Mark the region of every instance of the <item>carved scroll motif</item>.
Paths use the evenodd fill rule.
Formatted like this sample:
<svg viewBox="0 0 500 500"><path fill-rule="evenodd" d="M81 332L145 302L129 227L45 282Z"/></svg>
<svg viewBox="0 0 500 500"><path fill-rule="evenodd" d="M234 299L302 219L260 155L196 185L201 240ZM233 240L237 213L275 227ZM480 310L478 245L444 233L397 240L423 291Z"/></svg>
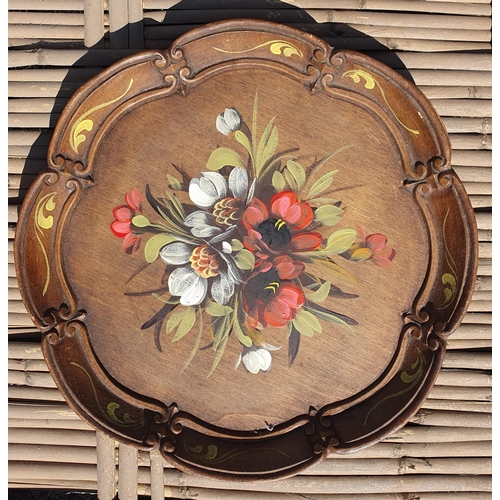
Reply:
<svg viewBox="0 0 500 500"><path fill-rule="evenodd" d="M167 53L158 53L154 65L160 73L164 75L163 78L166 86L162 91L162 95L169 95L178 92L185 96L187 91L188 79L191 71L184 56L184 52L182 48L178 47L172 47Z"/></svg>

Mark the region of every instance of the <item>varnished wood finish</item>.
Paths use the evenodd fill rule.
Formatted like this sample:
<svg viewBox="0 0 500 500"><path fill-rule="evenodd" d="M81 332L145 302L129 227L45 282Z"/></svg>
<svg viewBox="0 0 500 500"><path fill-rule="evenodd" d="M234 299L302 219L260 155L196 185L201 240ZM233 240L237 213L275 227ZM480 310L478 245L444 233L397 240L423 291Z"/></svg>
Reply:
<svg viewBox="0 0 500 500"><path fill-rule="evenodd" d="M70 405L90 424L122 442L144 449L159 448L165 458L181 469L227 478L266 479L292 475L333 453L349 453L375 443L401 427L414 415L431 389L443 360L446 339L462 321L473 291L477 262L477 236L473 211L461 182L451 167L449 138L435 110L419 90L386 66L357 52L334 50L318 38L281 25L243 20L211 24L180 37L169 50L145 52L117 63L84 85L64 108L49 148L47 169L31 187L20 214L15 241L16 269L22 296L36 326L44 332L43 351L51 372ZM159 233L133 229L142 247L130 255L110 229L126 193L135 188L142 194L142 207L127 198L128 210L154 221L168 202L154 203L168 190L190 214L196 208L187 191L190 180L207 171L210 156L217 147L237 150L252 179L250 166L241 140L235 140L240 123L226 136L216 129L216 116L233 107L252 133L260 139L268 122L277 129L271 155L286 154L275 166L281 174L257 185L255 195L270 207L273 195L317 185L317 181L331 171L334 201L310 202L316 218L293 234L320 233L322 246L292 252L296 267L308 260L305 253L327 248L328 237L340 229L349 241L355 225L363 226L366 235L377 236L378 245L362 233L335 257L345 271L334 274L308 262L307 272L334 285L321 307L339 319L336 325L317 312L322 332L301 327L300 347L287 338L287 327L269 325L263 329L266 345L254 339L251 349L264 348L274 359L255 374L245 371L245 359L236 370L235 363L244 348L231 328L226 330L227 349L194 349L209 346L215 327L205 318L177 340L160 312L167 306L150 292L165 288L173 266L156 257L147 267L143 250L149 237ZM343 208L336 226L322 225L318 208L328 205ZM375 266L378 250L395 249L381 254L385 267ZM326 166L320 173L313 168L324 157ZM289 316L290 338L296 335L295 324ZM301 276L281 277L281 285ZM173 176L182 189L171 189ZM298 302L291 315L304 310ZM277 267L275 254L266 256ZM244 268L248 281L256 277ZM267 345L282 346L273 352Z"/></svg>

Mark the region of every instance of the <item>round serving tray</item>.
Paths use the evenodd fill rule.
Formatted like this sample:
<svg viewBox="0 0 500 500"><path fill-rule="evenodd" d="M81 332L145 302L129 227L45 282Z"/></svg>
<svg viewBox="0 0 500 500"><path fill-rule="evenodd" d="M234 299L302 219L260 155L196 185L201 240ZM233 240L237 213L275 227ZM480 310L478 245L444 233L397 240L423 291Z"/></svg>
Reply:
<svg viewBox="0 0 500 500"><path fill-rule="evenodd" d="M473 290L477 261L477 239L474 215L463 186L451 168L449 138L436 112L418 89L390 68L357 52L333 49L316 37L285 26L261 21L236 20L208 25L180 37L168 51L148 51L117 62L78 90L62 113L48 151L48 168L33 184L23 204L15 239L16 268L23 298L35 324L43 331L42 347L51 373L70 406L87 422L116 439L143 449L159 448L166 460L181 469L227 478L262 479L292 475L331 454L349 453L377 442L404 425L424 401L442 364L447 338L463 318Z"/></svg>

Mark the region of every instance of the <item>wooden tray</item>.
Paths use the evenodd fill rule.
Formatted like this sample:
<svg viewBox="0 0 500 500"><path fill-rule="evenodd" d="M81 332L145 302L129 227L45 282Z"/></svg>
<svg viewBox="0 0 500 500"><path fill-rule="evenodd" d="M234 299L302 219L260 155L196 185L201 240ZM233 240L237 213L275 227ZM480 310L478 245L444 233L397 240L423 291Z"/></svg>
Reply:
<svg viewBox="0 0 500 500"><path fill-rule="evenodd" d="M21 210L15 241L16 270L23 298L35 324L43 331L43 351L53 377L68 402L84 420L118 440L147 450L159 447L165 459L181 469L230 479L265 479L292 475L331 454L346 454L375 443L404 425L424 401L440 369L448 336L464 316L473 290L477 263L477 239L474 215L464 188L451 167L449 138L435 110L417 88L383 64L353 51L335 50L314 36L274 23L237 20L208 25L180 37L168 51L149 51L122 60L85 84L68 103L57 125L48 153L48 168L32 186Z"/></svg>

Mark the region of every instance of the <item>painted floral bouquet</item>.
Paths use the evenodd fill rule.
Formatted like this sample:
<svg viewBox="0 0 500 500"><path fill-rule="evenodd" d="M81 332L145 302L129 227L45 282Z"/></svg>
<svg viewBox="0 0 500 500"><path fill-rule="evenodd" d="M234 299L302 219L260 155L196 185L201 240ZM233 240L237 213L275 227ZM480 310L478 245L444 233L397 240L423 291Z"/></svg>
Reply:
<svg viewBox="0 0 500 500"><path fill-rule="evenodd" d="M153 327L156 346L161 351L160 334L165 329L175 343L194 331L194 345L183 368L186 368L200 349L210 348L215 355L209 376L216 368L231 337L240 343L242 349L236 367L241 363L250 373L266 372L271 368L272 351L280 348L265 341L267 328L281 329L288 343L288 358L290 367L297 356L302 335L310 337L319 332L328 324L352 331L355 320L321 306L329 296L358 297L341 291L340 285L356 283L354 277L338 263L343 259L354 261L370 261L379 266L389 266L396 254L382 234L366 234L362 227L335 229L342 217L341 201L332 197L334 176L339 171L328 169L328 160L350 146L343 147L307 164L297 153L298 148L278 152L278 130L273 117L257 138L257 117L258 97L256 93L251 129L236 108L228 108L216 118L217 130L227 136L232 136L245 152L245 159L234 149L219 146L211 153L206 164L207 171L200 173L198 178L190 178L180 167L173 165L183 180L168 174L169 188L159 199L146 184L144 195L135 187L125 195L126 203L113 208L112 232L123 241L123 251L132 255L143 243L146 263L150 264L160 259L166 264L164 286L150 293L162 303L160 310L142 325L142 330ZM154 222L143 216L142 209L146 199L158 217ZM191 204L182 204L175 194L187 190Z"/></svg>

